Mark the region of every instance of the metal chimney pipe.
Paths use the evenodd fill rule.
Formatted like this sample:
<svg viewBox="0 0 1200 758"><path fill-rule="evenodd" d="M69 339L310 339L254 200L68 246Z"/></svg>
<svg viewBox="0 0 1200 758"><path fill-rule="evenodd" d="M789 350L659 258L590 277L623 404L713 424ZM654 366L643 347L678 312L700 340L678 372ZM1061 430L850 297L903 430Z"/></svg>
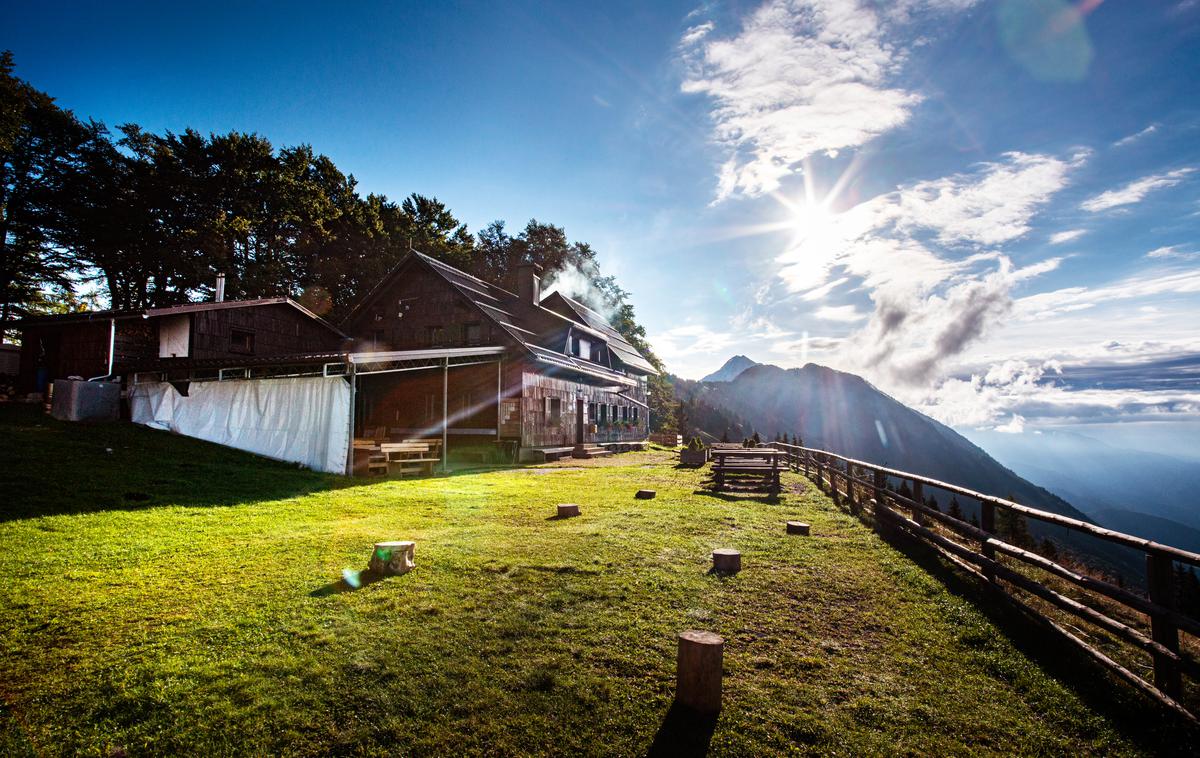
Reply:
<svg viewBox="0 0 1200 758"><path fill-rule="evenodd" d="M215 298L215 302L223 302L225 297L225 273L218 273L216 279Z"/></svg>

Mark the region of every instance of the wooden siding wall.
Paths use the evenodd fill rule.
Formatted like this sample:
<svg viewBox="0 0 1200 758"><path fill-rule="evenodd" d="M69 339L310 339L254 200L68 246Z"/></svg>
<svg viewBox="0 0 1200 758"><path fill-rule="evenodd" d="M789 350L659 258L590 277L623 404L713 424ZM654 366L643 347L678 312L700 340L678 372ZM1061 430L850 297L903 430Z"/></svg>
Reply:
<svg viewBox="0 0 1200 758"><path fill-rule="evenodd" d="M72 376L90 378L104 375L108 369L108 355L111 321L102 319L92 321L30 327L22 331L21 367L17 386L21 392L44 391L44 387L37 387L38 368L46 369L45 378L47 382ZM130 361L156 354L157 334L143 318L118 320L115 338L115 371Z"/></svg>
<svg viewBox="0 0 1200 758"><path fill-rule="evenodd" d="M337 350L341 345L341 337L317 323L292 306L284 304L276 304L193 312L190 345L190 358L202 359L284 355ZM234 328L253 333L254 348L252 354L231 350L231 332Z"/></svg>
<svg viewBox="0 0 1200 758"><path fill-rule="evenodd" d="M585 425L595 424L597 419L587 418L589 404L595 403L628 408L631 417L635 406L628 397L581 382L525 370L522 375L521 414L522 426L521 437L523 446L533 447L574 445L576 440L576 398L581 391L585 400ZM638 419L633 430L610 435L624 439L645 439L648 432L648 420L646 409L639 406ZM547 399L559 399L561 411L559 421L555 424L547 410ZM595 442L598 436L608 442L604 434L595 435L585 430L584 442ZM628 394L644 402L639 389L634 389Z"/></svg>
<svg viewBox="0 0 1200 758"><path fill-rule="evenodd" d="M356 342L356 350L381 351L473 346L467 342L466 325L472 323L480 324L480 337L473 345L501 345L510 343L508 335L489 321L439 277L414 265L409 272L373 298L347 329ZM430 327L442 327L444 336L441 340L430 341Z"/></svg>

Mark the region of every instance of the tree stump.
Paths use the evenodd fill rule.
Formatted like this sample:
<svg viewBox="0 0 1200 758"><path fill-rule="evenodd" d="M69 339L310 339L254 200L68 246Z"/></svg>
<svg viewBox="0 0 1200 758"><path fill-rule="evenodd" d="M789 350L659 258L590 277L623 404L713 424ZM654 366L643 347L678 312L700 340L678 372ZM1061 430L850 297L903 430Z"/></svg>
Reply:
<svg viewBox="0 0 1200 758"><path fill-rule="evenodd" d="M375 543L368 567L370 571L380 575L398 575L406 573L415 566L414 560L415 542L409 541L391 541Z"/></svg>
<svg viewBox="0 0 1200 758"><path fill-rule="evenodd" d="M730 574L739 572L741 568L741 559L739 551L732 549L717 549L712 552L713 570L719 573L726 573Z"/></svg>
<svg viewBox="0 0 1200 758"><path fill-rule="evenodd" d="M561 518L575 517L580 515L580 506L577 504L557 504L557 515Z"/></svg>
<svg viewBox="0 0 1200 758"><path fill-rule="evenodd" d="M676 702L701 714L716 714L721 708L723 656L723 639L715 633L697 630L689 630L678 634Z"/></svg>
<svg viewBox="0 0 1200 758"><path fill-rule="evenodd" d="M656 496L656 491L652 490L644 490L638 490L634 497L637 499L652 499Z"/></svg>
<svg viewBox="0 0 1200 758"><path fill-rule="evenodd" d="M806 536L810 535L810 525L804 522L792 521L788 521L786 524L786 534L792 534Z"/></svg>

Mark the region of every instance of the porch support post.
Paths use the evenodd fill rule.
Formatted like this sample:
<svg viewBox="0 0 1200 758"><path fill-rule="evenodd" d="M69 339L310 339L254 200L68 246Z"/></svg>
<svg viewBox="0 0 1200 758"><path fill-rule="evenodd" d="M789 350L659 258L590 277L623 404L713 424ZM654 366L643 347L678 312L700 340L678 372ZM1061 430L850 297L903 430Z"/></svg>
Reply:
<svg viewBox="0 0 1200 758"><path fill-rule="evenodd" d="M442 440L442 463L443 473L448 472L448 382L449 357L444 358L443 385L443 417Z"/></svg>
<svg viewBox="0 0 1200 758"><path fill-rule="evenodd" d="M497 399L496 436L498 441L500 438L500 428L501 416L502 396L503 392L502 387L502 359L497 361Z"/></svg>
<svg viewBox="0 0 1200 758"><path fill-rule="evenodd" d="M357 383L356 364L352 362L349 365L349 375L351 385L347 444L346 463L345 473L348 477L353 475L354 447Z"/></svg>

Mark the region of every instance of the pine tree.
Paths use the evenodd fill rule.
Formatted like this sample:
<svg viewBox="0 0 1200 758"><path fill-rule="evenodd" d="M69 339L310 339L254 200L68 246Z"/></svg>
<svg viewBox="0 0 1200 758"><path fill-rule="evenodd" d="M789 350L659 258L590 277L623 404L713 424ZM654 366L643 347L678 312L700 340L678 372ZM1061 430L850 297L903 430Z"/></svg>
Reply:
<svg viewBox="0 0 1200 758"><path fill-rule="evenodd" d="M1053 560L1058 558L1058 552L1056 544L1048 538L1044 538L1041 543L1041 549L1040 551L1042 555Z"/></svg>
<svg viewBox="0 0 1200 758"><path fill-rule="evenodd" d="M956 496L952 496L948 509L947 514L953 518L961 521L964 520L964 515L960 505L957 500Z"/></svg>
<svg viewBox="0 0 1200 758"><path fill-rule="evenodd" d="M721 439L721 443L730 443L728 428L723 433Z"/></svg>

